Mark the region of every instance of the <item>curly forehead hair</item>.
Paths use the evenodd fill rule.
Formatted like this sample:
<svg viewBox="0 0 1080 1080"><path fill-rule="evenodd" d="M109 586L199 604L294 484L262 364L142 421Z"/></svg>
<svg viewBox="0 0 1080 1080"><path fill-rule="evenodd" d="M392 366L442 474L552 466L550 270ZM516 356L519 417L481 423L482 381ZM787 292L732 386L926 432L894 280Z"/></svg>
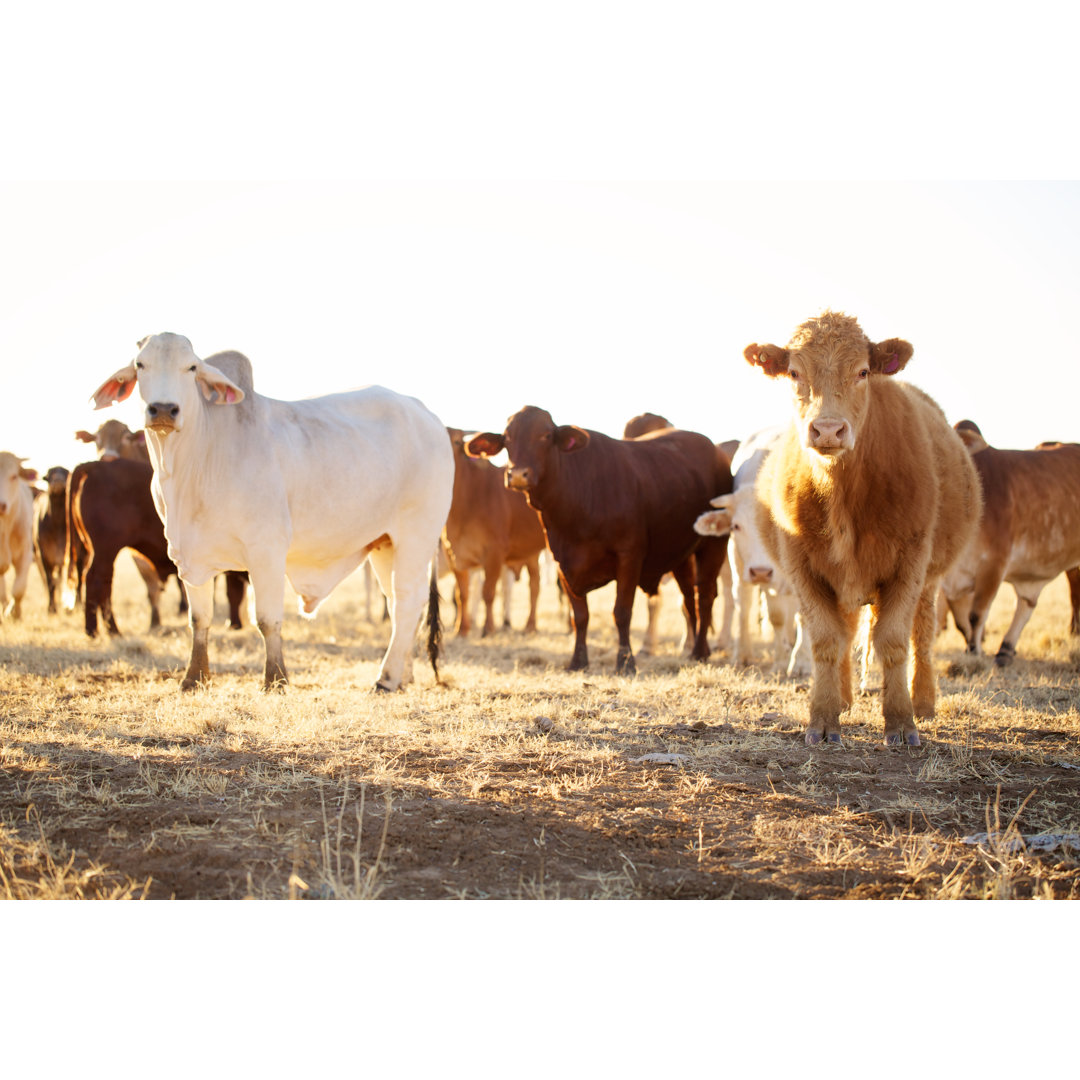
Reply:
<svg viewBox="0 0 1080 1080"><path fill-rule="evenodd" d="M823 341L827 341L834 346L842 341L858 346L866 347L869 343L868 339L855 318L840 312L835 312L827 309L819 315L806 321L799 326L791 337L788 348L794 350L810 346Z"/></svg>

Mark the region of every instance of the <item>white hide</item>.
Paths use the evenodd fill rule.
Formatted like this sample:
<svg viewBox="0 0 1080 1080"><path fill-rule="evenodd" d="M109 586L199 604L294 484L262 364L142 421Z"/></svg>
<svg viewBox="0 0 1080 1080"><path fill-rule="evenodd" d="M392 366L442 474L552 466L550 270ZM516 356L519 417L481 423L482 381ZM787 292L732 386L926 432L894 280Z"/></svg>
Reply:
<svg viewBox="0 0 1080 1080"><path fill-rule="evenodd" d="M740 444L732 460L733 493L712 499L711 505L718 509L700 516L694 528L704 535L730 535L729 555L733 566L732 593L737 614L737 629L733 659L735 664L749 664L753 657L753 639L750 628L752 616L760 627L760 603L764 601L774 637L774 669L789 676L808 673L811 665L808 643L804 638L798 614L798 604L792 588L768 554L756 523L756 504L755 481L761 465L776 440L786 432L786 426L759 431Z"/></svg>
<svg viewBox="0 0 1080 1080"><path fill-rule="evenodd" d="M25 594L33 558L33 495L29 485L23 478L22 459L4 451L0 456L0 619L9 615L16 619L21 618L21 603ZM10 568L14 568L11 600L8 599L6 576Z"/></svg>
<svg viewBox="0 0 1080 1080"><path fill-rule="evenodd" d="M185 337L164 333L144 339L134 364L116 373L94 395L98 409L127 396L135 379L146 406L146 435L154 472L152 497L164 524L169 553L191 595L193 654L185 688L206 678L205 644L200 668L196 656L206 605L201 593L209 588L211 609L214 574L227 570L249 570L259 625L267 644L266 685L286 680L279 642L286 576L299 596L302 614L311 615L336 585L368 557L390 606L392 634L376 685L392 691L410 680L413 639L428 595L428 573L450 505L454 470L452 449L442 422L416 399L379 387L291 402L267 398L253 391L249 361L239 353L222 353L200 361Z"/></svg>

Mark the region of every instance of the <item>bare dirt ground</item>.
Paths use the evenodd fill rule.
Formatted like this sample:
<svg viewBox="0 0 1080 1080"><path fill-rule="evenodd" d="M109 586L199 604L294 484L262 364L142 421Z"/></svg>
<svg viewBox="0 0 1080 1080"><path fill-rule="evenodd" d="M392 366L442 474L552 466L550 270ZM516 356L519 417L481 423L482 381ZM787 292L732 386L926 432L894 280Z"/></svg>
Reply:
<svg viewBox="0 0 1080 1080"><path fill-rule="evenodd" d="M667 594L662 651L640 659L637 678L616 678L609 589L593 595L589 672L565 673L571 645L553 587L544 587L538 635L503 630L488 640L447 638L441 687L418 657L415 684L399 695L370 693L388 630L365 617L361 577L350 578L313 621L288 618L285 655L293 682L284 695L260 693L262 645L256 630L215 631L210 648L215 681L205 692L179 693L189 636L169 586L164 631L150 635L145 595L124 554L118 562L117 615L124 638L90 642L81 631L81 613L49 617L40 581L33 581L22 624L0 624L0 896L195 898L1076 898L1080 890L1080 642L1067 636L1068 602L1063 578L1046 591L1009 670L966 655L953 628L938 641L941 702L919 749L884 749L875 673L846 720L843 747L807 748L803 740L808 682L776 679L765 662L736 671L721 652L706 665L683 663L677 648L681 621L674 595ZM994 649L1012 611L1012 592L1004 588L986 639ZM523 625L524 586L517 587L513 622ZM634 644L645 615L640 597Z"/></svg>

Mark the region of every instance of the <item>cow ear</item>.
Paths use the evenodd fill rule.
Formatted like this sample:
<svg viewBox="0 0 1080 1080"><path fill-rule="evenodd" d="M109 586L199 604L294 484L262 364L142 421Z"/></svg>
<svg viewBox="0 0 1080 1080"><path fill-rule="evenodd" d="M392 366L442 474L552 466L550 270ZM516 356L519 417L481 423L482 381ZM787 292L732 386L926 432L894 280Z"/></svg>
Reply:
<svg viewBox="0 0 1080 1080"><path fill-rule="evenodd" d="M215 404L237 404L243 400L245 396L244 391L230 380L218 369L212 365L199 361L196 366L196 378L205 399Z"/></svg>
<svg viewBox="0 0 1080 1080"><path fill-rule="evenodd" d="M76 439L85 443L92 443L96 441L95 436L91 433L85 430L78 430L75 434Z"/></svg>
<svg viewBox="0 0 1080 1080"><path fill-rule="evenodd" d="M133 362L118 371L102 384L91 396L95 404L95 411L129 398L136 385L136 372ZM94 441L92 436L90 441Z"/></svg>
<svg viewBox="0 0 1080 1080"><path fill-rule="evenodd" d="M477 458L486 458L496 456L505 448L505 439L503 435L490 432L472 434L465 439L464 444L465 453L470 457Z"/></svg>
<svg viewBox="0 0 1080 1080"><path fill-rule="evenodd" d="M38 479L37 470L21 467L20 466L19 473L20 478L28 482L32 482Z"/></svg>
<svg viewBox="0 0 1080 1080"><path fill-rule="evenodd" d="M721 537L729 535L731 530L731 519L727 508L704 512L694 522L694 531L700 535Z"/></svg>
<svg viewBox="0 0 1080 1080"><path fill-rule="evenodd" d="M589 444L590 437L587 431L574 425L559 425L554 432L554 443L559 450L569 453L579 451Z"/></svg>
<svg viewBox="0 0 1080 1080"><path fill-rule="evenodd" d="M903 369L911 358L913 354L913 347L909 342L895 338L876 343L870 343L870 370L874 373L892 375Z"/></svg>
<svg viewBox="0 0 1080 1080"><path fill-rule="evenodd" d="M150 339L151 335L147 335L140 339L137 343L137 348L141 351L142 349Z"/></svg>
<svg viewBox="0 0 1080 1080"><path fill-rule="evenodd" d="M744 350L744 357L752 365L761 367L768 377L777 377L786 373L788 369L789 357L789 351L772 344L766 344L760 345L755 343L747 346Z"/></svg>

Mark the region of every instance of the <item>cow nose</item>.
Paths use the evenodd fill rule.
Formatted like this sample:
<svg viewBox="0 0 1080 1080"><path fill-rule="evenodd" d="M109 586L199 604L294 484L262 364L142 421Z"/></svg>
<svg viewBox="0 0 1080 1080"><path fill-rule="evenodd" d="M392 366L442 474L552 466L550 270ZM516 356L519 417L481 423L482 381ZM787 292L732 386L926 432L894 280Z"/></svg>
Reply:
<svg viewBox="0 0 1080 1080"><path fill-rule="evenodd" d="M507 486L514 489L528 489L532 484L532 473L530 468L526 467L509 467L507 473Z"/></svg>
<svg viewBox="0 0 1080 1080"><path fill-rule="evenodd" d="M5 502L0 502L0 516L6 514L9 505Z"/></svg>
<svg viewBox="0 0 1080 1080"><path fill-rule="evenodd" d="M147 405L147 414L150 419L166 418L175 420L179 413L179 405L174 403L168 403L156 402Z"/></svg>
<svg viewBox="0 0 1080 1080"><path fill-rule="evenodd" d="M845 420L819 419L810 424L811 446L817 449L839 448L843 446L847 431L847 424Z"/></svg>
<svg viewBox="0 0 1080 1080"><path fill-rule="evenodd" d="M773 573L773 568L768 566L751 566L748 571L751 583L757 585L765 585L772 581Z"/></svg>

